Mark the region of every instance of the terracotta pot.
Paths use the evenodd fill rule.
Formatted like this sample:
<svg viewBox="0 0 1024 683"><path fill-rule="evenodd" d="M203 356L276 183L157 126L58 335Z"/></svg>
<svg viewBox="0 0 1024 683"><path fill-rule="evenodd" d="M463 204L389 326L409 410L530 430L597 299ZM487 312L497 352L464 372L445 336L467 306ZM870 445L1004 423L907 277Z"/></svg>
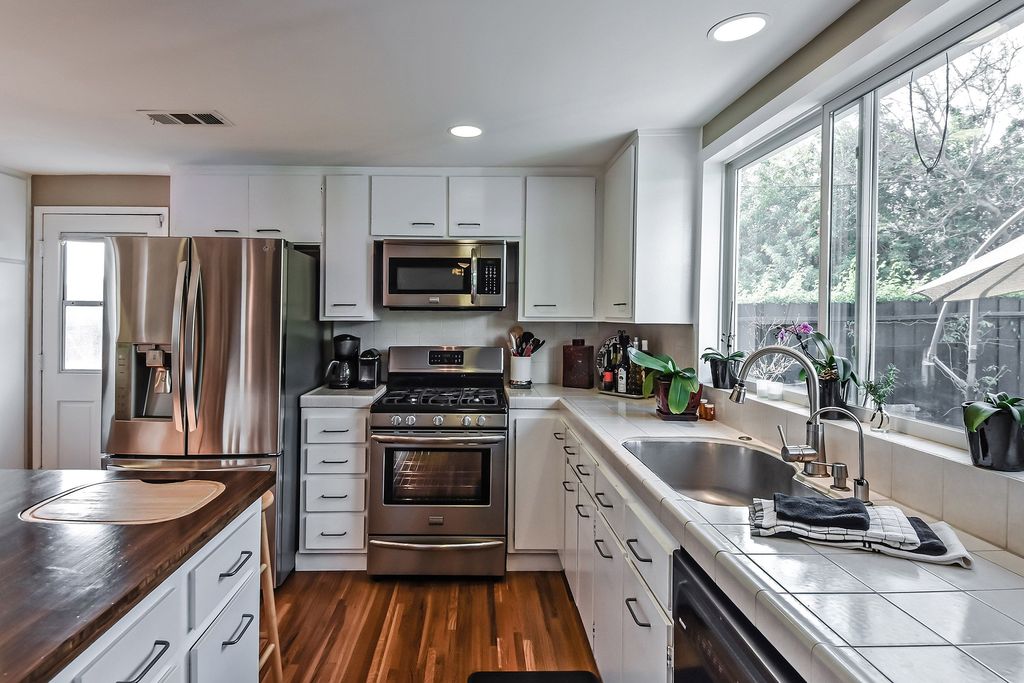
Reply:
<svg viewBox="0 0 1024 683"><path fill-rule="evenodd" d="M1002 471L1024 471L1024 430L1007 411L1000 411L981 424L975 433L965 429L970 449L972 461L975 466ZM969 403L963 403L962 407L965 412Z"/></svg>

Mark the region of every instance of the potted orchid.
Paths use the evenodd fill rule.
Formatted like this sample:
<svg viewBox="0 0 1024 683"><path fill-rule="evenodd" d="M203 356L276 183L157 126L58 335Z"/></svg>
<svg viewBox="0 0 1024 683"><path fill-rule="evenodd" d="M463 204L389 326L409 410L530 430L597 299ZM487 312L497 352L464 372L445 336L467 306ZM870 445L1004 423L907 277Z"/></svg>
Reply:
<svg viewBox="0 0 1024 683"><path fill-rule="evenodd" d="M702 392L702 387L693 368L680 368L670 356L662 354L647 354L633 347L628 347L629 360L635 364L648 369L643 385L643 396L650 396L653 390L656 401L656 412L659 417L668 420L698 420L697 413Z"/></svg>
<svg viewBox="0 0 1024 683"><path fill-rule="evenodd" d="M836 354L834 346L827 336L817 331L807 322L777 327L777 339L780 344L785 343L789 338L794 338L816 371L819 391L819 402L822 407L834 407L847 408L846 399L850 382L860 387L861 383L850 359ZM841 414L833 412L822 414L825 419L840 419ZM806 374L802 369L799 376L801 380L806 380Z"/></svg>
<svg viewBox="0 0 1024 683"><path fill-rule="evenodd" d="M1011 396L1004 392L995 394L987 394L983 400L963 404L963 416L972 460L975 466L1004 471L1024 471L1024 398Z"/></svg>
<svg viewBox="0 0 1024 683"><path fill-rule="evenodd" d="M712 347L706 347L705 352L701 355L700 359L710 365L713 387L719 389L732 389L738 381L735 371L736 366L747 354L742 351L732 351L732 343L735 335L730 334L722 336L720 341L724 347L724 352Z"/></svg>

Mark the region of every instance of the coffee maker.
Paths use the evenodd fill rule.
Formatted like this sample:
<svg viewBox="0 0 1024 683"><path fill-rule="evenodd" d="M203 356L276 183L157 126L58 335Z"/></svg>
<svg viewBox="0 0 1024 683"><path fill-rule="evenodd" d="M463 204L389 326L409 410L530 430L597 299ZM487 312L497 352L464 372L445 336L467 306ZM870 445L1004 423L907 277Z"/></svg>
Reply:
<svg viewBox="0 0 1024 683"><path fill-rule="evenodd" d="M328 366L326 379L329 389L346 389L353 388L357 385L360 348L360 338L348 334L336 335L333 340L334 358Z"/></svg>
<svg viewBox="0 0 1024 683"><path fill-rule="evenodd" d="M371 348L363 352L359 358L359 366L358 387L361 389L374 389L379 385L380 381L381 353L376 349Z"/></svg>

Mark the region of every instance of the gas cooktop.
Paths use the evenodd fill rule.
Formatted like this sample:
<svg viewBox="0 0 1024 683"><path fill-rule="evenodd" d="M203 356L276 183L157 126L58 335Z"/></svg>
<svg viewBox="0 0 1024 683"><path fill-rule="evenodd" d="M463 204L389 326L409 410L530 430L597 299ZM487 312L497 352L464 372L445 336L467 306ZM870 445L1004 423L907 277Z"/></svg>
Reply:
<svg viewBox="0 0 1024 683"><path fill-rule="evenodd" d="M474 409L485 408L503 408L505 404L504 390L497 388L462 387L416 387L390 390L378 400L377 405L382 408L409 410L417 408L429 409L440 408L470 408Z"/></svg>

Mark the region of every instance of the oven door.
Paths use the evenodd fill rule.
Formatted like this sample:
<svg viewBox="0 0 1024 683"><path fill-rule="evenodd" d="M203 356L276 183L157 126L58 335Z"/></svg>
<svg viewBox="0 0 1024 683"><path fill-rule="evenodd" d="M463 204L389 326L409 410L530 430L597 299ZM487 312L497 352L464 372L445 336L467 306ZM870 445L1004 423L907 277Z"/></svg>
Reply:
<svg viewBox="0 0 1024 683"><path fill-rule="evenodd" d="M450 433L375 433L371 438L370 499L368 513L369 534L374 535L504 536L506 527L506 435L491 433L451 434Z"/></svg>
<svg viewBox="0 0 1024 683"><path fill-rule="evenodd" d="M474 308L501 308L505 306L504 277L505 244L477 243L426 243L385 241L383 245L382 274L382 304L390 308L428 308L451 309Z"/></svg>

